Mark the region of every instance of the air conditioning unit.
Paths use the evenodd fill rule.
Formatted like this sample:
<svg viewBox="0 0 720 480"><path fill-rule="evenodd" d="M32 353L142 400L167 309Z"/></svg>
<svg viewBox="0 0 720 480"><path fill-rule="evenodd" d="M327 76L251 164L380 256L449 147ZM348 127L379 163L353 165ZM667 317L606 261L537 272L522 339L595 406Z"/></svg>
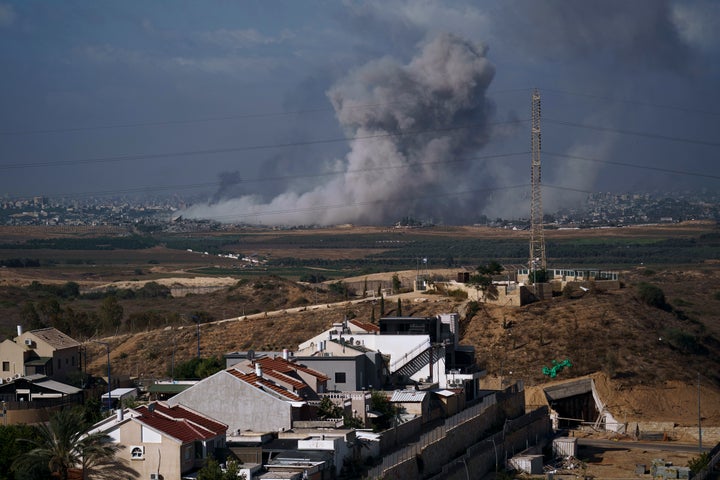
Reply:
<svg viewBox="0 0 720 480"><path fill-rule="evenodd" d="M33 341L32 339L28 338L27 337L24 341L24 344L27 346L32 346L34 342Z"/></svg>
<svg viewBox="0 0 720 480"><path fill-rule="evenodd" d="M144 460L145 452L145 447L141 445L139 446L131 446L130 449L130 456L131 460Z"/></svg>
<svg viewBox="0 0 720 480"><path fill-rule="evenodd" d="M160 475L156 473L151 473L150 476L150 480L160 480Z"/></svg>

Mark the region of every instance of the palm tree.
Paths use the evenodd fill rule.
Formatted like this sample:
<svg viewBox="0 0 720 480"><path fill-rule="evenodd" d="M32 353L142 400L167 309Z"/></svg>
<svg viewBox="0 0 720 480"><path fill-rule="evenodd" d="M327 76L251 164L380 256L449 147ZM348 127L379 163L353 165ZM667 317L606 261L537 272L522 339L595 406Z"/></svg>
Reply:
<svg viewBox="0 0 720 480"><path fill-rule="evenodd" d="M138 475L114 458L116 454L123 447L111 441L109 436L101 432L87 433L89 426L84 420L82 410L77 408L60 410L53 415L48 422L37 427L37 436L33 439L20 439L32 446L31 450L17 458L13 464L13 470L20 472L30 471L35 464L46 464L53 476L62 480L67 480L71 469L81 469L84 479L93 478L112 478L122 474L125 478Z"/></svg>

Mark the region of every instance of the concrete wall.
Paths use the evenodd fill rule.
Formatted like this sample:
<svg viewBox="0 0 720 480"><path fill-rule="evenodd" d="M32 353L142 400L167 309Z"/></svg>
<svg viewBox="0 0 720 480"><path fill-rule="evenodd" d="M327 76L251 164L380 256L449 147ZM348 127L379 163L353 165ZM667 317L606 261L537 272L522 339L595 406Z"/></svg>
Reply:
<svg viewBox="0 0 720 480"><path fill-rule="evenodd" d="M447 419L444 424L431 431L424 434L413 445L384 457L382 464L370 471L370 478L425 478L440 473L445 465L466 454L468 447L479 442L486 442L489 438L487 432L499 430L503 442L509 439L515 442L510 444L513 448L529 444L533 440L544 438L551 429L547 408L524 416L524 391L518 391L513 387L485 398L483 402ZM499 440L495 439L495 446L490 443L494 460ZM526 426L534 421L537 425L531 429ZM512 418L516 420L506 420Z"/></svg>
<svg viewBox="0 0 720 480"><path fill-rule="evenodd" d="M0 343L0 376L3 380L7 378L11 378L17 374L24 375L24 355L25 347L16 343L9 339L7 339Z"/></svg>
<svg viewBox="0 0 720 480"><path fill-rule="evenodd" d="M292 428L292 409L290 404L240 380L226 371L221 371L178 394L172 397L166 402L170 405L183 405L228 425L228 431L233 432L237 430L270 431L277 431Z"/></svg>

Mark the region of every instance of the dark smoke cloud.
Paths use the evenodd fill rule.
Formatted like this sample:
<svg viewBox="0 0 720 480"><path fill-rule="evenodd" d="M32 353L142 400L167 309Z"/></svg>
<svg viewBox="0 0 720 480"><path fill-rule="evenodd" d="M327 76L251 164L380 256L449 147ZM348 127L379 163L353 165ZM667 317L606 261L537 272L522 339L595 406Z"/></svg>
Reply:
<svg viewBox="0 0 720 480"><path fill-rule="evenodd" d="M237 170L232 172L221 172L219 175L220 184L218 189L211 199L209 204L215 204L222 199L224 199L239 194L235 189L242 181L240 174Z"/></svg>
<svg viewBox="0 0 720 480"><path fill-rule="evenodd" d="M449 222L466 220L465 211L472 206L473 200L465 196L454 197L445 195L464 182L463 164L454 163L481 148L490 138L488 122L494 110L485 93L494 75L494 68L487 59L485 48L450 34L439 34L421 46L420 52L406 65L388 57L370 62L347 75L328 91L337 118L348 136L357 138L350 143L350 152L326 168L331 171L342 172L321 185L303 192L289 190L267 202L250 195L205 206L194 206L184 213L189 217L215 218L224 221L244 221L270 224L331 224L344 223L377 224L390 222L408 214L442 219Z"/></svg>

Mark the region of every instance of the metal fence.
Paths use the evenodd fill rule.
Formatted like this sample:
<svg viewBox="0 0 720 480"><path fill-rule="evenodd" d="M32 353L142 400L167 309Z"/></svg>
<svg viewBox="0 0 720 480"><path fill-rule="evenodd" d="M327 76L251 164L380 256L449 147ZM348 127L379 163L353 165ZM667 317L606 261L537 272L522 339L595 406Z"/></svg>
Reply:
<svg viewBox="0 0 720 480"><path fill-rule="evenodd" d="M704 480L712 475L715 467L720 461L720 443L718 443L709 453L710 460L708 466L696 474L693 478L695 480Z"/></svg>

